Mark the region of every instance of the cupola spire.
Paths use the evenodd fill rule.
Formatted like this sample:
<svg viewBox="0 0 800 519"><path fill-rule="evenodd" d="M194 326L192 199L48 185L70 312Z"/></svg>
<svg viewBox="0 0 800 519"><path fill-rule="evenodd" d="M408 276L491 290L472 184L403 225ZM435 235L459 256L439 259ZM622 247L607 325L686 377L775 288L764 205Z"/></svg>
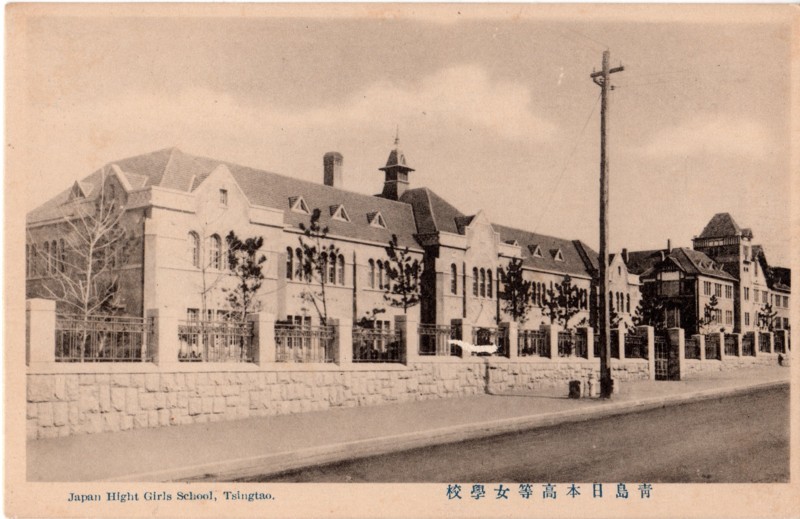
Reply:
<svg viewBox="0 0 800 519"><path fill-rule="evenodd" d="M391 150L385 166L379 169L385 172L385 178L383 191L381 196L393 200L398 200L409 186L408 174L415 170L408 166L405 156L400 147L399 132L399 124L396 129L396 133L394 141L394 149Z"/></svg>

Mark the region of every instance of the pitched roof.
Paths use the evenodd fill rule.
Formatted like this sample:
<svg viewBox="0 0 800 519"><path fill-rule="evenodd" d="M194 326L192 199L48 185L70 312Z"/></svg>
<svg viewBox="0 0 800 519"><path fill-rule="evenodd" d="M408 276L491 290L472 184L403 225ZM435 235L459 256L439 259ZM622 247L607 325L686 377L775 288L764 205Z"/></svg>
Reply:
<svg viewBox="0 0 800 519"><path fill-rule="evenodd" d="M161 186L187 192L195 190L220 165L226 166L251 204L283 210L285 224L297 227L302 223L308 223L309 216L291 211L291 198L302 196L309 208L321 208L320 225L329 227L331 234L379 242L388 243L393 233L398 236L398 243L403 246L419 247L414 237L416 229L412 207L405 203L357 193L214 159L186 154L175 148L171 148L113 162L83 180L92 184L99 184L102 172L114 163L140 186L145 177L144 186ZM71 190L66 191L28 214L29 222L44 220L43 216L57 217L61 215L57 210ZM325 208L333 205L344 205L353 223L348 223L335 220ZM387 225L386 229L369 225L367 215L376 211L380 211Z"/></svg>
<svg viewBox="0 0 800 519"><path fill-rule="evenodd" d="M703 230L698 238L716 238L740 235L742 234L742 230L729 213L716 213Z"/></svg>
<svg viewBox="0 0 800 519"><path fill-rule="evenodd" d="M668 264L673 264L688 275L703 275L733 281L737 279L723 269L721 265L710 258L702 252L683 247L681 248L674 248L670 251L660 250L633 251L628 253L628 271L646 278L653 274Z"/></svg>

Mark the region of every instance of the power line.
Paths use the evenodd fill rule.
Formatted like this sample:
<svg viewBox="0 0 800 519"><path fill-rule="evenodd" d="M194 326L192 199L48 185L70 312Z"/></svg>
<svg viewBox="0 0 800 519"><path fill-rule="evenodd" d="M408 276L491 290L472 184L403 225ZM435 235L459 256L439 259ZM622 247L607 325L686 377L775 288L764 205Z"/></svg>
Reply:
<svg viewBox="0 0 800 519"><path fill-rule="evenodd" d="M599 93L598 96L593 105L591 110L576 139L573 147L565 159L564 165L558 177L556 184L552 190L533 228L533 232L537 231L543 217L547 211L561 183L565 173L586 129L596 109L601 96Z"/></svg>

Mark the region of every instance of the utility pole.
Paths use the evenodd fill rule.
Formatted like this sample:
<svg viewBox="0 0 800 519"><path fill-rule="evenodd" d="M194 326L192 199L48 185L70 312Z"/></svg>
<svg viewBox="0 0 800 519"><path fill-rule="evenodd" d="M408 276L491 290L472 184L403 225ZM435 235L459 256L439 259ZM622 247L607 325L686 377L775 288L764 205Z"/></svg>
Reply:
<svg viewBox="0 0 800 519"><path fill-rule="evenodd" d="M600 364L600 398L609 398L613 392L613 381L611 377L610 358L610 310L607 295L609 291L608 276L608 267L609 253L608 249L609 229L608 215L609 195L609 175L607 145L608 92L611 87L610 82L610 75L625 69L621 66L609 69L610 51L605 49L602 58L602 70L591 74L592 81L601 87L601 147L600 170L600 253L599 264L600 288L598 324L601 349Z"/></svg>

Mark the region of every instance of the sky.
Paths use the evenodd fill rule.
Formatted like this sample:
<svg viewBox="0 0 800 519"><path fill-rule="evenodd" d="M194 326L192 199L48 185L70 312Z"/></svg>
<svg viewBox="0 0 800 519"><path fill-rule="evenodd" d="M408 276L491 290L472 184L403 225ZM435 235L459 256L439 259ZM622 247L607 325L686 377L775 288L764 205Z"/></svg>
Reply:
<svg viewBox="0 0 800 519"><path fill-rule="evenodd" d="M217 12L183 9L181 17L142 4L132 9L104 12L96 5L90 18L66 9L29 18L9 48L24 58L25 70L13 71L12 100L23 115L9 143L25 156L24 170L8 172L24 191L27 211L99 168L118 159L175 146L182 151L321 182L323 153L336 150L344 155L344 180L346 189L371 194L381 192L384 165L397 132L411 168L411 187L427 186L468 215L483 210L493 222L598 245L600 89L588 78L608 47L613 67L622 64L626 70L613 76L609 109L610 203L610 247L634 250L690 245L715 212L730 212L742 227L750 227L772 264L790 265L790 19L729 6L685 7L680 21L667 21L656 8L628 17L634 5L615 11L583 6L552 10L539 6L510 6L482 12L480 6L367 6L357 15L330 7L289 14L288 8L230 6Z"/></svg>

